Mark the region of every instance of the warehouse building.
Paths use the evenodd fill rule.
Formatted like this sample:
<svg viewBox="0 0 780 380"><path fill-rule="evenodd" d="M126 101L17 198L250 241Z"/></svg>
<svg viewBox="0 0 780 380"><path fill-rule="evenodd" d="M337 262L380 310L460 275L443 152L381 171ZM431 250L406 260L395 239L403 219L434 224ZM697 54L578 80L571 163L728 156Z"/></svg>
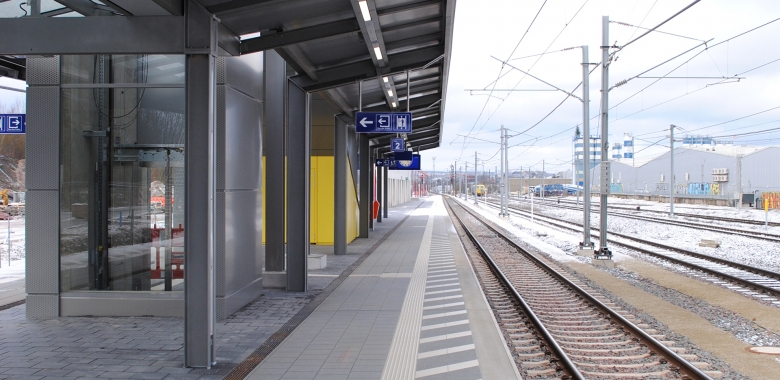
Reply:
<svg viewBox="0 0 780 380"><path fill-rule="evenodd" d="M670 178L671 169L670 154L667 152L640 166L632 166L628 160L610 161L610 173L611 193L633 195L651 195L668 196L670 191L669 186L674 186L674 194L682 198L707 198L725 200L739 199L742 194L755 194L758 198L763 193L780 191L780 167L769 164L780 162L780 147L757 147L725 145L688 144L674 149L674 178ZM594 192L600 190L601 164L591 171Z"/></svg>

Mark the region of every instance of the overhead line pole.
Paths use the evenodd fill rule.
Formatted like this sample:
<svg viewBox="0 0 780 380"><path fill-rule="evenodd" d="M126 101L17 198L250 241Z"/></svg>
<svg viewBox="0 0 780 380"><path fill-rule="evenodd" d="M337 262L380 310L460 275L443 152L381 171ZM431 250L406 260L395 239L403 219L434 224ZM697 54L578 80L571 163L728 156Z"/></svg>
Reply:
<svg viewBox="0 0 780 380"><path fill-rule="evenodd" d="M476 205L478 205L477 196L476 191L478 182L477 179L477 172L478 168L477 157L477 153L475 150L474 163L475 183L474 203Z"/></svg>
<svg viewBox="0 0 780 380"><path fill-rule="evenodd" d="M509 218L508 207L509 186L508 159L508 131L505 127L504 132L504 169L503 173L504 179L504 216Z"/></svg>
<svg viewBox="0 0 780 380"><path fill-rule="evenodd" d="M596 258L611 259L613 254L608 250L607 234L607 215L608 197L610 190L610 165L608 153L609 144L608 139L609 134L608 129L608 113L609 107L608 98L609 86L608 82L609 78L609 16L603 16L602 19L602 87L602 100L601 121L602 129L601 152L601 176L600 207L600 237L599 241L600 245Z"/></svg>
<svg viewBox="0 0 780 380"><path fill-rule="evenodd" d="M674 156L674 129L676 126L672 124L670 127L670 172L670 217L674 217Z"/></svg>
<svg viewBox="0 0 780 380"><path fill-rule="evenodd" d="M589 250L585 255L590 255L594 249L594 246L590 239L591 234L590 229L590 213L591 209L590 182L590 127L589 104L589 50L588 46L582 46L583 61L582 65L583 85L583 178L583 240L580 244L580 251ZM580 187L576 180L577 174L575 165L575 186ZM576 151L576 142L575 144L575 153Z"/></svg>

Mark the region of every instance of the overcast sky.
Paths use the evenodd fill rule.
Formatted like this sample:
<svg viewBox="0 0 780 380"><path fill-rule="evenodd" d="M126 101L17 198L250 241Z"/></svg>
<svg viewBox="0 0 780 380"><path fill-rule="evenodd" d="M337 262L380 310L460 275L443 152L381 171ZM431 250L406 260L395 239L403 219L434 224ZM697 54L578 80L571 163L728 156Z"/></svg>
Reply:
<svg viewBox="0 0 780 380"><path fill-rule="evenodd" d="M500 74L495 89L552 89L546 85L509 68L490 56L505 60L513 58L509 63L567 91L574 89L582 80L580 48L523 59L517 58L582 45L590 46L590 62L601 62L602 16L609 16L610 20L650 28L655 26L689 5L692 0L458 0L457 5L442 147L423 152L423 169L432 170L434 156L437 171L445 170L457 160L460 167L467 160L472 171L475 150L487 169L500 165L498 151L499 129L502 124L516 134L526 130L541 120L567 96L562 92L467 92L466 89L489 89ZM780 128L780 108L722 125L714 125L780 106L780 60L745 74L740 82L716 84L720 79L663 79L654 84L655 79L635 79L609 92L609 126L610 143L621 141L624 133L629 132L636 136L637 165L668 150L668 130L670 123L679 126L676 137L687 133L709 135L747 145L779 144L780 132L733 137L740 133ZM610 67L609 85L628 79L708 40L711 46L780 17L780 2L775 0L703 0L658 29L684 37L651 33L622 50ZM649 72L644 76L709 77L731 77L780 58L777 48L780 25L779 21L707 50L702 46ZM510 145L532 145L510 147L510 170L531 166L540 171L543 158L549 173L571 169L573 128L582 122L582 102L570 97L545 120L525 133L510 139ZM601 71L599 67L590 76L590 107L592 135L600 135L598 118L600 103ZM609 41L621 46L645 31L613 23L609 28ZM466 139L458 135L466 135L497 143ZM659 145L641 150L661 139ZM581 88L574 93L582 96Z"/></svg>
<svg viewBox="0 0 780 380"><path fill-rule="evenodd" d="M423 169L432 170L435 156L437 171L445 170L458 159L460 167L467 159L472 169L476 150L486 169L498 166L499 126L504 125L515 134L528 129L541 120L567 96L561 92L468 92L463 90L490 88L499 76L494 89L552 89L546 85L509 68L490 56L505 60L512 58L510 64L567 91L574 89L581 81L581 49L556 52L567 47L589 45L591 62L601 61L601 16L608 15L611 20L651 28L684 8L694 0L458 0L441 148L423 152ZM610 92L610 143L619 142L626 131L636 135L637 165L668 149L668 129L670 123L680 127L676 134L708 134L724 141L733 140L735 144L764 145L780 143L780 132L738 136L742 133L780 128L780 107L780 93L780 60L780 52L777 48L780 25L778 21L706 50L702 46L649 72L645 76L708 77L732 77L762 65L767 65L744 74L745 79L715 85L720 79L663 79L654 84L655 79L634 79ZM703 0L658 29L685 37L651 33L622 50L610 67L609 86L636 75L708 40L709 47L780 17L780 0ZM553 173L571 168L573 129L582 121L582 102L569 97L555 112L525 134L512 137L509 157L511 170L532 166L539 171L544 158L547 171ZM601 71L599 67L590 76L590 106L592 135L599 135L599 117ZM610 41L621 46L645 31L613 23L610 27ZM0 89L0 102L8 104L24 98L23 94ZM0 86L25 87L22 82L0 77ZM554 53L522 59L545 51ZM464 139L460 134L480 139Z"/></svg>

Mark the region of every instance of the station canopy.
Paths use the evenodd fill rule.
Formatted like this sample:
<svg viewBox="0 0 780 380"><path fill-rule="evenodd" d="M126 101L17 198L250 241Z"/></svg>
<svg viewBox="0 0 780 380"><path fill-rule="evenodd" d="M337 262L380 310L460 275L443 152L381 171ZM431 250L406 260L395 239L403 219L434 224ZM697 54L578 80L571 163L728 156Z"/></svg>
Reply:
<svg viewBox="0 0 780 380"><path fill-rule="evenodd" d="M201 6L219 20L219 43L222 53L230 55L248 54L274 49L295 72L291 79L307 92L319 92L352 121L361 103L363 112L405 112L408 108L413 114L413 132L406 135L407 146L418 152L440 146L454 20L455 0L191 0L190 6ZM41 0L41 16L58 18L73 17L86 17L103 22L105 17L182 16L186 0ZM0 59L0 75L25 80L24 55L2 55ZM381 153L389 152L390 135L371 134L371 142ZM10 12L20 13L17 1L0 0L0 17L9 17ZM35 42L33 32L28 42ZM359 88L362 81L362 103ZM78 31L74 31L73 37L78 38Z"/></svg>

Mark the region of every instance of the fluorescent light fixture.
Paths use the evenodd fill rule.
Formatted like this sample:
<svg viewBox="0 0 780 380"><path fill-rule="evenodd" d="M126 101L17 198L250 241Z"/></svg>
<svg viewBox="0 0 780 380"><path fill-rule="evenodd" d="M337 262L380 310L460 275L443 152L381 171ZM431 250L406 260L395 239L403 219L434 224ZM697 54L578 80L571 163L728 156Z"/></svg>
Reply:
<svg viewBox="0 0 780 380"><path fill-rule="evenodd" d="M392 106L394 109L397 105L397 103L396 102L392 102Z"/></svg>
<svg viewBox="0 0 780 380"><path fill-rule="evenodd" d="M369 21L371 20L371 16L367 3L367 2L368 1L362 0L358 2L364 21Z"/></svg>
<svg viewBox="0 0 780 380"><path fill-rule="evenodd" d="M386 83L390 82L389 81L389 78L387 77L383 77L383 81Z"/></svg>
<svg viewBox="0 0 780 380"><path fill-rule="evenodd" d="M382 54L381 50L379 46L375 46L374 48L374 52L378 60L382 60L383 57Z"/></svg>
<svg viewBox="0 0 780 380"><path fill-rule="evenodd" d="M258 32L253 32L255 33L250 33L239 36L240 40L244 40L254 38L260 37L262 33Z"/></svg>
<svg viewBox="0 0 780 380"><path fill-rule="evenodd" d="M387 91L389 96L392 97L393 95L393 94L392 90L389 90Z"/></svg>

